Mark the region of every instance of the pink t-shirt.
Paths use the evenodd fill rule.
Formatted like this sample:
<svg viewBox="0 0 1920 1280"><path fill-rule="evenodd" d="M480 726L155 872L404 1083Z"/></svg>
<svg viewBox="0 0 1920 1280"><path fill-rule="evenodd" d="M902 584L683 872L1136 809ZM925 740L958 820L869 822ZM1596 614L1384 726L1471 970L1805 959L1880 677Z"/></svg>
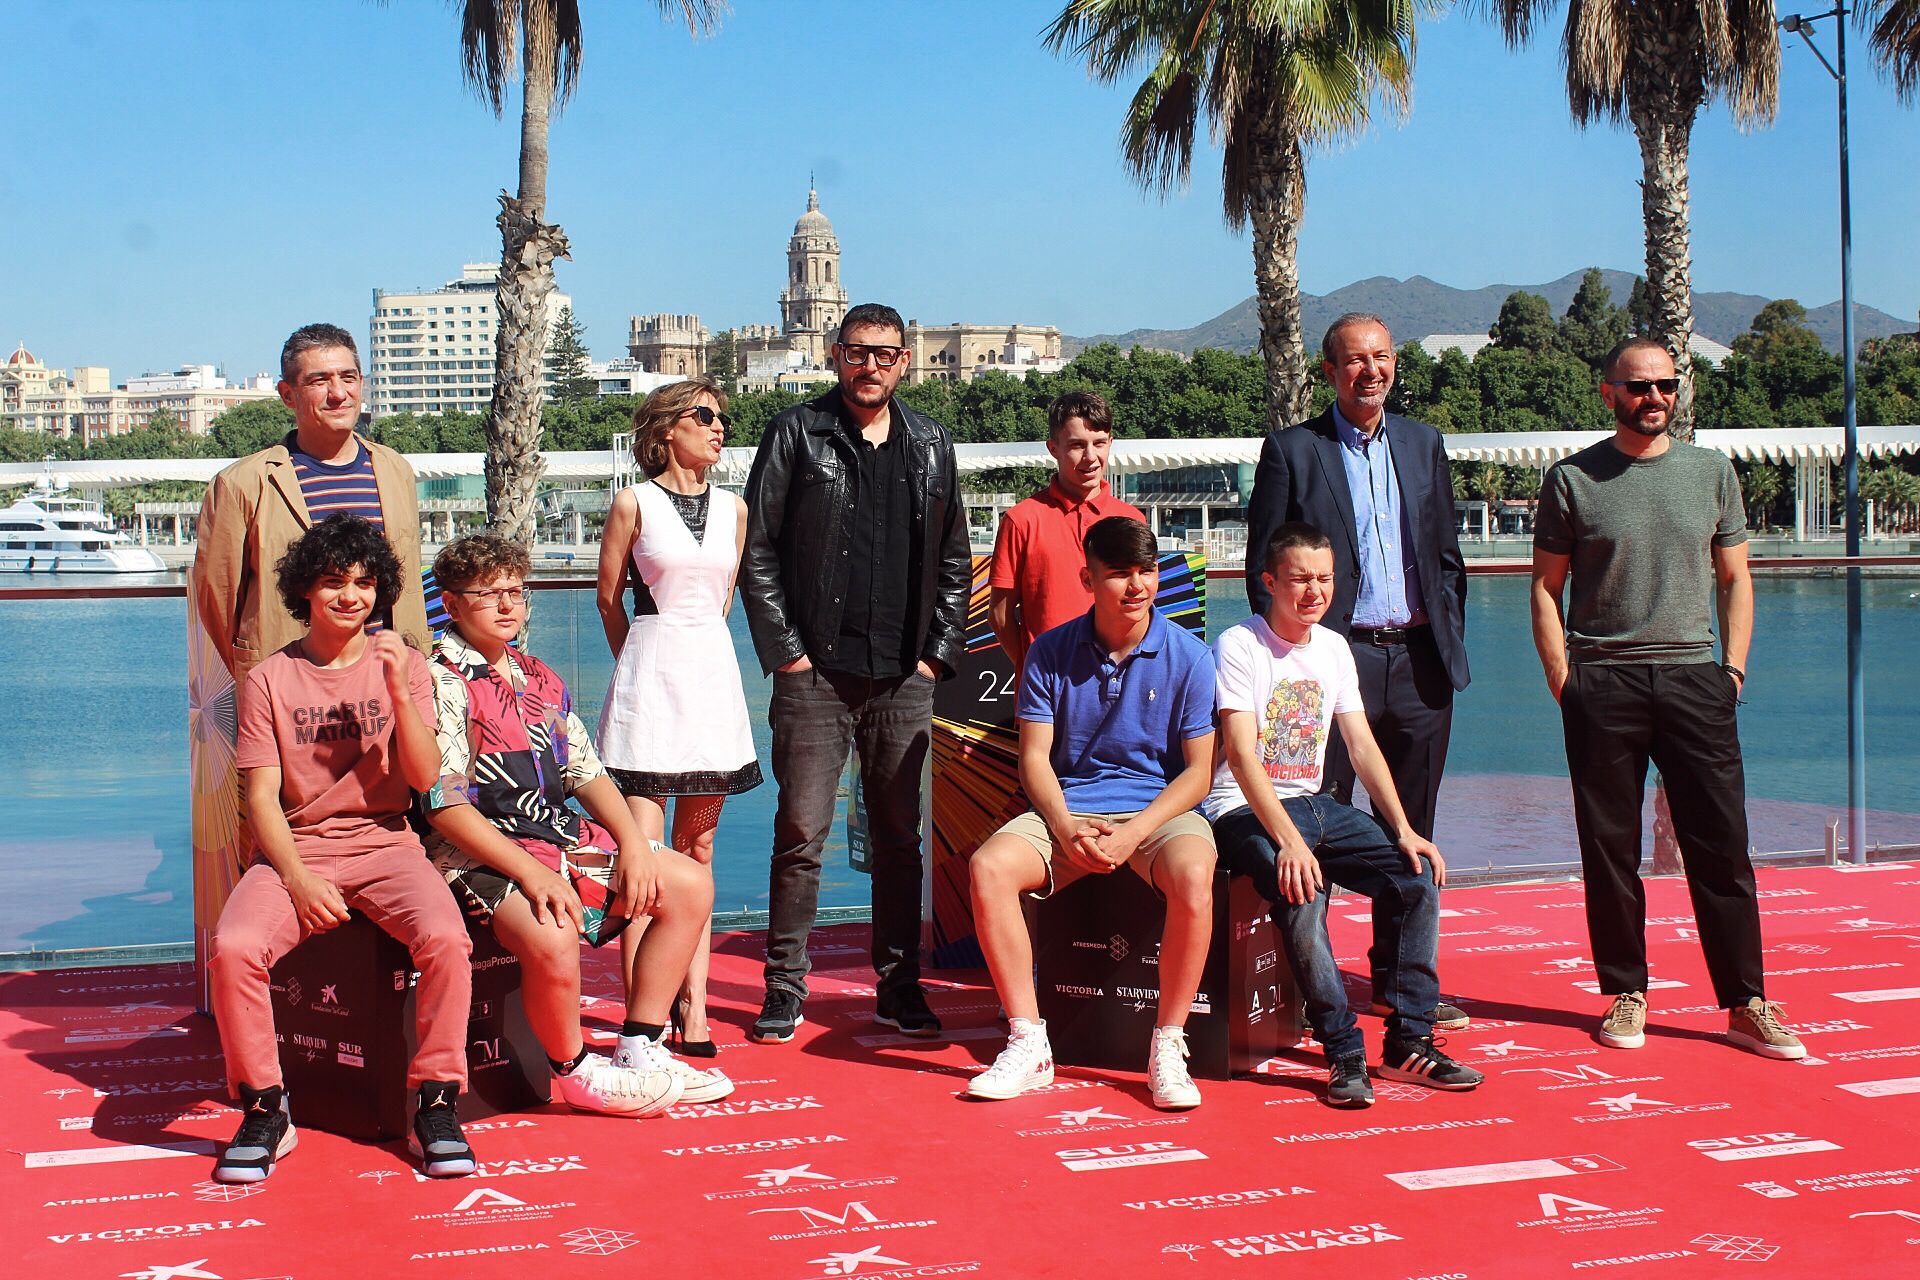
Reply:
<svg viewBox="0 0 1920 1280"><path fill-rule="evenodd" d="M280 801L300 853L353 854L401 843L420 843L405 820L413 798L395 756L393 707L379 663L369 647L353 665L333 670L316 666L304 656L297 641L264 659L250 674L239 698L236 768L275 767L282 769ZM409 648L408 688L422 721L430 727L435 719L432 675L424 656Z"/></svg>

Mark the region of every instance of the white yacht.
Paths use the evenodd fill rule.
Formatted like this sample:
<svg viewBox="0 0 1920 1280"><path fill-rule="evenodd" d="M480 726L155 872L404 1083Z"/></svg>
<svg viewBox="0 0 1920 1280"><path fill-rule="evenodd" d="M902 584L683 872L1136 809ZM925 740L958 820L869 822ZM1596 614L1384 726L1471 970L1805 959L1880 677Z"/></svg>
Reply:
<svg viewBox="0 0 1920 1280"><path fill-rule="evenodd" d="M115 528L98 503L70 494L67 483L54 481L50 466L47 474L13 504L0 510L0 573L148 573L165 571L165 564L151 549L137 545Z"/></svg>

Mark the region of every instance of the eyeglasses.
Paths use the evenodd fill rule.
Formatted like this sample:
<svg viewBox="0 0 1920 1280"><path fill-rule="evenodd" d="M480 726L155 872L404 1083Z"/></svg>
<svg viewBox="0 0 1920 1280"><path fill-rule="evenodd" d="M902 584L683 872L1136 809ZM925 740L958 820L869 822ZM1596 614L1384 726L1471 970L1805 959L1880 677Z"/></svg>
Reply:
<svg viewBox="0 0 1920 1280"><path fill-rule="evenodd" d="M681 417L692 416L704 427L712 425L717 418L724 429L730 429L733 423L732 417L723 412L718 412L707 406L701 405L688 409L682 413Z"/></svg>
<svg viewBox="0 0 1920 1280"><path fill-rule="evenodd" d="M497 608L503 603L515 608L530 603L530 594L524 587L509 589L463 590L453 593L477 600L484 607L492 607Z"/></svg>
<svg viewBox="0 0 1920 1280"><path fill-rule="evenodd" d="M839 345L840 359L849 366L860 367L870 362L881 368L890 368L909 355L907 349L881 346L855 346Z"/></svg>
<svg viewBox="0 0 1920 1280"><path fill-rule="evenodd" d="M1639 379L1609 380L1606 384L1624 388L1633 395L1645 396L1657 389L1662 395L1674 395L1680 386L1680 379L1672 377L1660 379Z"/></svg>

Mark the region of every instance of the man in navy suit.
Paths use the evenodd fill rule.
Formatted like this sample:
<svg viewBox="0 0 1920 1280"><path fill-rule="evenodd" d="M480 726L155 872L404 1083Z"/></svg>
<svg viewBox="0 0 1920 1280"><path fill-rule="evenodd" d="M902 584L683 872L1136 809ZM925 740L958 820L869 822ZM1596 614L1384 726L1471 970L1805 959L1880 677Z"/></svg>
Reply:
<svg viewBox="0 0 1920 1280"><path fill-rule="evenodd" d="M1335 558L1334 597L1321 625L1346 636L1353 651L1367 715L1413 829L1431 840L1450 733L1453 695L1470 681L1464 635L1466 579L1456 531L1451 480L1441 435L1434 427L1385 411L1397 358L1388 326L1375 314L1349 313L1332 322L1322 344L1322 370L1336 391L1336 404L1316 418L1270 434L1265 441L1249 504L1247 589L1254 613L1265 614L1269 603L1256 560L1276 526L1302 520L1330 534ZM1353 766L1337 736L1327 752L1325 789L1350 804L1354 779ZM1464 1013L1444 1003L1434 1017L1435 1028L1457 1029L1467 1023ZM1373 967L1376 1012L1381 1006L1383 969L1376 944Z"/></svg>

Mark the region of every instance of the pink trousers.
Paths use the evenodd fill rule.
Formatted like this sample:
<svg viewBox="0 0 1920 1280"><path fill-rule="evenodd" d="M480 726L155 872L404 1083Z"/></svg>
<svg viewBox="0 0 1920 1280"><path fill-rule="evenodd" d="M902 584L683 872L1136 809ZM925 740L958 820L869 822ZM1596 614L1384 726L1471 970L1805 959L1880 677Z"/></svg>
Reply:
<svg viewBox="0 0 1920 1280"><path fill-rule="evenodd" d="M339 855L303 850L306 867L338 888L350 908L359 911L408 948L420 973L416 993L417 1050L408 1068L409 1089L429 1080L467 1084L465 1041L471 1001L471 944L462 915L445 881L416 842L403 839L377 850ZM274 867L260 861L247 870L224 906L213 940L209 965L212 1000L233 1097L240 1082L258 1090L282 1084L271 1004L270 968L305 938L286 887Z"/></svg>

